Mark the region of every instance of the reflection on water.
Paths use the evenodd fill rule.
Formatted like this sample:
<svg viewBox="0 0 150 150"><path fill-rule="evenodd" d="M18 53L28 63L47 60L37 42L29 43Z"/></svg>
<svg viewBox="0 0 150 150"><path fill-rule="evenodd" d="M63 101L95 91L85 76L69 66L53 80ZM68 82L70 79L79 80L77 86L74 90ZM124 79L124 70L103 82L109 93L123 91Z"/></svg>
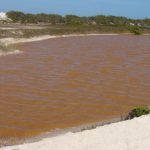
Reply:
<svg viewBox="0 0 150 150"><path fill-rule="evenodd" d="M149 64L150 36L124 36L100 36L78 37L61 38L16 45L25 53L17 55L11 55L0 58L0 137L5 136L27 136L52 129L57 128L62 128L103 119L111 118L127 111L136 106L150 104L149 88L150 82L149 76L150 76Z"/></svg>

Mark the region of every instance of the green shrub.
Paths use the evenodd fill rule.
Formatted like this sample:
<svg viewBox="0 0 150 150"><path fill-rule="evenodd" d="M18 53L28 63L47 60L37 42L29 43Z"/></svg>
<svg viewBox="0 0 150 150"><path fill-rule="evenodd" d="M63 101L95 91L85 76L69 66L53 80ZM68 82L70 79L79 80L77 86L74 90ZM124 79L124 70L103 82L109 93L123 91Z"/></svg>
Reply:
<svg viewBox="0 0 150 150"><path fill-rule="evenodd" d="M126 119L131 119L135 117L139 117L143 115L149 114L150 113L150 109L146 107L137 107L139 108L134 108L128 115Z"/></svg>
<svg viewBox="0 0 150 150"><path fill-rule="evenodd" d="M130 27L129 28L130 32L134 34L135 35L141 35L142 33L142 28L138 26L132 26Z"/></svg>

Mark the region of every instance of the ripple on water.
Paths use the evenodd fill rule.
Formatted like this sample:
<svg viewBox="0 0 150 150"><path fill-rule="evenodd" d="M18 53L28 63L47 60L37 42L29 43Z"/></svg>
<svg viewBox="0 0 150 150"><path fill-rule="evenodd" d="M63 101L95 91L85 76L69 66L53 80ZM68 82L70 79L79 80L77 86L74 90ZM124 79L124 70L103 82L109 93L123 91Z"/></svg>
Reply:
<svg viewBox="0 0 150 150"><path fill-rule="evenodd" d="M118 36L99 36L77 37L61 38L35 42L26 43L17 45L17 48L23 51L22 55L10 55L0 58L0 137L24 137L34 135L38 133L48 131L52 129L73 126L100 120L108 119L126 112L136 106L145 105L150 105L150 99L149 95L150 85L150 79L149 81L150 72L149 68L150 64L149 60L150 38L149 36L132 36L120 35ZM20 53L20 51L16 51L15 53Z"/></svg>

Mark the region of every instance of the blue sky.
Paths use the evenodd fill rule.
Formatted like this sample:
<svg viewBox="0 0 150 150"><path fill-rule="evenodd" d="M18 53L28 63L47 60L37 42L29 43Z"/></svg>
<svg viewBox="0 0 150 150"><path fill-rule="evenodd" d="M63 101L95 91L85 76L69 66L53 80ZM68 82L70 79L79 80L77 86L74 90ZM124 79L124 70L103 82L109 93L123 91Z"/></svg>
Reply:
<svg viewBox="0 0 150 150"><path fill-rule="evenodd" d="M106 15L126 16L132 18L150 18L150 0L0 0L0 11L18 10L21 11L33 13L38 13L42 12L49 13L56 13L64 15L67 14L74 14L82 16L89 16L101 14Z"/></svg>

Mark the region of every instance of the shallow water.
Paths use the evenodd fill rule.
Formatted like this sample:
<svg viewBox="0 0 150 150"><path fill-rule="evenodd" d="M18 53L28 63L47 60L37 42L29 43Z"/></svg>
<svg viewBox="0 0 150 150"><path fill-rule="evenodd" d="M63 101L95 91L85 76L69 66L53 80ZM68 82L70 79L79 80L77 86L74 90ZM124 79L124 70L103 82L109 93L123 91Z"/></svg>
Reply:
<svg viewBox="0 0 150 150"><path fill-rule="evenodd" d="M24 137L34 135L41 132L49 131L52 129L68 127L90 122L112 118L115 116L123 114L136 106L150 105L150 78L149 80L150 72L150 36L131 36L127 35L111 36L106 35L104 36L97 36L77 37L61 38L21 44L18 44L16 47L24 52L20 54L0 57L0 137Z"/></svg>

